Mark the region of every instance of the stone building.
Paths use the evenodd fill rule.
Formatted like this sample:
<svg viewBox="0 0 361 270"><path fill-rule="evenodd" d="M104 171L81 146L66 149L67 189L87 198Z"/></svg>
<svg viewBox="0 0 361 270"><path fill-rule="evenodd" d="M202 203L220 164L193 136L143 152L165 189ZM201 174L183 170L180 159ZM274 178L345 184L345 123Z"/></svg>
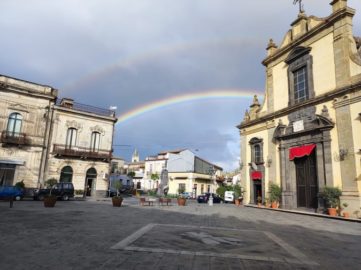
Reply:
<svg viewBox="0 0 361 270"><path fill-rule="evenodd" d="M278 184L282 187L282 206L289 209L300 208L323 209L323 200L319 199L319 194L325 186L338 186L342 191L341 202L347 202L350 212L360 211L361 201L361 74L361 39L353 36L352 19L356 11L347 6L347 0L335 0L331 2L332 12L326 19L306 15L302 10L278 47L271 39L267 48L267 56L263 63L266 68L266 91L261 105L256 96L239 127L241 139L242 178L247 192L245 200L253 204L259 195L265 200L270 182Z"/></svg>
<svg viewBox="0 0 361 270"><path fill-rule="evenodd" d="M51 118L52 124L51 128L48 160L45 170L46 170L45 179L55 178L62 182L72 182L76 190L84 190L86 196L104 196L108 188L108 178L110 171L110 162L112 155L112 151L113 131L116 120L114 111L94 107L77 103L71 99L65 98L57 102L53 107Z"/></svg>
<svg viewBox="0 0 361 270"><path fill-rule="evenodd" d="M54 88L4 76L0 76L0 128L1 132L0 143L0 185L13 185L17 182L24 180L26 188L31 189L41 187L47 179L52 178L65 182L73 182L75 189L85 190L85 195L104 195L108 188L108 175L110 171L110 162L112 155L112 144L114 128L116 121L115 112L77 103L70 99L57 100L58 91Z"/></svg>
<svg viewBox="0 0 361 270"><path fill-rule="evenodd" d="M11 185L23 180L27 187L36 187L40 184L39 180L43 178L44 166L45 165L47 141L50 127L50 120L49 115L57 96L57 90L48 86L37 84L0 75L0 130L1 134L0 141L0 185Z"/></svg>

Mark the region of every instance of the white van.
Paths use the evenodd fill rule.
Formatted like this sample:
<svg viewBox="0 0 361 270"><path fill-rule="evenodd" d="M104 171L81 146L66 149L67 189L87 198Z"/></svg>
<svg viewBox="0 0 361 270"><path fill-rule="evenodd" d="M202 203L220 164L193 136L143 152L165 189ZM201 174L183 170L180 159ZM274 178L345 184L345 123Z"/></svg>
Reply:
<svg viewBox="0 0 361 270"><path fill-rule="evenodd" d="M224 201L227 202L232 202L233 204L234 200L234 191L225 191L224 197Z"/></svg>

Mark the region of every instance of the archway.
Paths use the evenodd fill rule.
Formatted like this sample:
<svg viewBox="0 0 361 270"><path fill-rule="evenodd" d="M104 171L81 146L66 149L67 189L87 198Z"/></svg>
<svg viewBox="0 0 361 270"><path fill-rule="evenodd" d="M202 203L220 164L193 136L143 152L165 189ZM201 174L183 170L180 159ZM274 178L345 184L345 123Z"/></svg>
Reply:
<svg viewBox="0 0 361 270"><path fill-rule="evenodd" d="M87 170L85 182L85 191L84 195L87 196L93 196L95 193L96 188L96 184L97 172L95 168L91 168Z"/></svg>
<svg viewBox="0 0 361 270"><path fill-rule="evenodd" d="M66 182L68 183L72 182L73 172L73 171L72 167L68 166L66 166L62 168L60 176L60 180L58 181L62 182Z"/></svg>

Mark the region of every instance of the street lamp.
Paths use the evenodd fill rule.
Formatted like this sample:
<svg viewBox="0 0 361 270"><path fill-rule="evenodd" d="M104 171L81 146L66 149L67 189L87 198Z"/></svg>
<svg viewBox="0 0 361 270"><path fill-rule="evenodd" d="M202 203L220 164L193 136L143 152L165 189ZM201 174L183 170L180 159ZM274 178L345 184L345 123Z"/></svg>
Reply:
<svg viewBox="0 0 361 270"><path fill-rule="evenodd" d="M215 175L216 171L214 167L215 166L213 166L209 168L208 173L210 176L211 180L213 180L213 176ZM210 190L211 192L210 191L210 196L208 201L208 205L211 206L213 206L213 201L212 190ZM214 184L213 182L212 184Z"/></svg>

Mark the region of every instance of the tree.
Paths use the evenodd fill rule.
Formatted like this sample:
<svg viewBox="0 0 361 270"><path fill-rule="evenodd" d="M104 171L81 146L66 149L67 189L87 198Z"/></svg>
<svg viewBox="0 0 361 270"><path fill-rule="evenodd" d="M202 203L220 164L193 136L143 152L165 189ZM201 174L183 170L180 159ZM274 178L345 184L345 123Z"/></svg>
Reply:
<svg viewBox="0 0 361 270"><path fill-rule="evenodd" d="M135 172L131 171L132 172L128 172L127 175L129 177L133 179L135 176L136 175Z"/></svg>
<svg viewBox="0 0 361 270"><path fill-rule="evenodd" d="M159 180L159 176L158 173L152 173L151 175L151 179L155 181L158 180Z"/></svg>

